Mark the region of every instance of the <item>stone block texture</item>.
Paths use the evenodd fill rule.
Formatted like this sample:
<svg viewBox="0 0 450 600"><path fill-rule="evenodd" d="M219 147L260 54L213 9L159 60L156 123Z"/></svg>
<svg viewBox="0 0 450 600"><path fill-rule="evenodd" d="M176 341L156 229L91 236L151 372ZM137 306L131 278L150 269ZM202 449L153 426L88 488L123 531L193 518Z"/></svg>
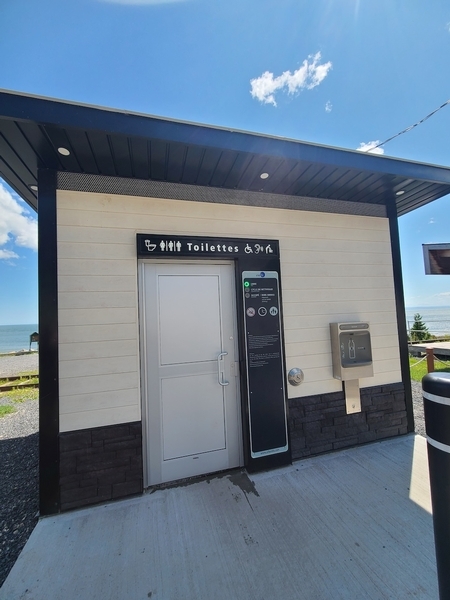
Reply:
<svg viewBox="0 0 450 600"><path fill-rule="evenodd" d="M347 415L344 392L340 392L289 399L289 427L291 440L292 458L297 459L408 433L405 395L403 382L386 385L361 389L361 412Z"/></svg>
<svg viewBox="0 0 450 600"><path fill-rule="evenodd" d="M142 442L142 422L129 423L61 433L59 438L60 452L60 499L61 511L82 507L142 493L143 489Z"/></svg>

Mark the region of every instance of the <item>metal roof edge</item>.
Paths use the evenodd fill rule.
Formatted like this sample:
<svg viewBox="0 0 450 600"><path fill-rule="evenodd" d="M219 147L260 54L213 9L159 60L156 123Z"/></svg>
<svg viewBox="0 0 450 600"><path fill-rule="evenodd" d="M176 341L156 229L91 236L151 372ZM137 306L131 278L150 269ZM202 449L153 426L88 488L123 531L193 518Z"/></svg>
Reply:
<svg viewBox="0 0 450 600"><path fill-rule="evenodd" d="M70 128L80 128L94 130L101 130L111 133L147 138L151 137L168 141L206 146L264 155L279 156L323 164L336 165L358 170L395 175L437 183L450 184L450 168L442 165L436 165L361 152L357 150L340 148L271 135L150 115L131 111L91 105L8 90L0 89L0 117Z"/></svg>

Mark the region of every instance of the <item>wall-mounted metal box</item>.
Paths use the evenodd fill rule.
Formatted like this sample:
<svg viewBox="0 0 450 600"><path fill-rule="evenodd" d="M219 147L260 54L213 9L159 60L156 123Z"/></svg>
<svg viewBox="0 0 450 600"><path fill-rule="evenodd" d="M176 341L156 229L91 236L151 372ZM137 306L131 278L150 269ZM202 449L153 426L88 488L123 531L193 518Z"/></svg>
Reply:
<svg viewBox="0 0 450 600"><path fill-rule="evenodd" d="M343 381L355 380L361 378L373 376L372 350L371 345L370 328L369 323L365 322L330 323L331 342L332 348L333 377Z"/></svg>

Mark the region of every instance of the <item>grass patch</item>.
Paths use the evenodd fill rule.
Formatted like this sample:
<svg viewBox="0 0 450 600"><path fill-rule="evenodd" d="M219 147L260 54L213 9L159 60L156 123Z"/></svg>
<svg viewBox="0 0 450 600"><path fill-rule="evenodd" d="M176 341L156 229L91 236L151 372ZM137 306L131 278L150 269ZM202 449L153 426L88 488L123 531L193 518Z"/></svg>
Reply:
<svg viewBox="0 0 450 600"><path fill-rule="evenodd" d="M39 396L39 390L36 388L31 388L19 389L21 388L1 393L0 394L0 400L6 399L13 402L20 403L29 400L37 400Z"/></svg>
<svg viewBox="0 0 450 600"><path fill-rule="evenodd" d="M31 371L22 372L18 374L13 376L14 378L21 379L28 379L30 378L38 380L39 379L39 375L38 371L35 370ZM7 381L7 379L4 375L4 377L0 377L0 381Z"/></svg>
<svg viewBox="0 0 450 600"><path fill-rule="evenodd" d="M21 377L20 381L28 383L33 384L39 383L39 378L36 374L36 376L27 376ZM1 385L12 384L17 384L19 380L15 381L17 380L11 381L12 380L2 379L0 377L0 387Z"/></svg>
<svg viewBox="0 0 450 600"><path fill-rule="evenodd" d="M12 413L16 411L16 410L13 406L9 405L0 405L0 418Z"/></svg>
<svg viewBox="0 0 450 600"><path fill-rule="evenodd" d="M0 392L0 418L12 413L16 412L15 404L24 402L30 400L37 400L39 397L39 388L20 388L20 387L13 390ZM39 378L37 370L26 372L21 372L18 376L23 382L37 384L39 383ZM2 384L15 383L5 379L0 378L0 385Z"/></svg>
<svg viewBox="0 0 450 600"><path fill-rule="evenodd" d="M421 382L423 377L427 374L427 363L426 359L419 362L420 359L413 357L409 357L410 369L411 377L413 381ZM435 359L435 372L450 372L450 364L445 365Z"/></svg>

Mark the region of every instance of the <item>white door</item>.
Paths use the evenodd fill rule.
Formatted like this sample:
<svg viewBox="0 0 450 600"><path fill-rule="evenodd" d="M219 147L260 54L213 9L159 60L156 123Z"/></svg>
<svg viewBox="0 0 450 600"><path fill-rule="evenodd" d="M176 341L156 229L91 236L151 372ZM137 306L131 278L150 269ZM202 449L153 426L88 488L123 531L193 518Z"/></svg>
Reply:
<svg viewBox="0 0 450 600"><path fill-rule="evenodd" d="M143 263L141 274L141 318L143 325L144 351L144 406L147 486L239 466L242 461L240 415L235 324L233 267L229 264L179 264Z"/></svg>

